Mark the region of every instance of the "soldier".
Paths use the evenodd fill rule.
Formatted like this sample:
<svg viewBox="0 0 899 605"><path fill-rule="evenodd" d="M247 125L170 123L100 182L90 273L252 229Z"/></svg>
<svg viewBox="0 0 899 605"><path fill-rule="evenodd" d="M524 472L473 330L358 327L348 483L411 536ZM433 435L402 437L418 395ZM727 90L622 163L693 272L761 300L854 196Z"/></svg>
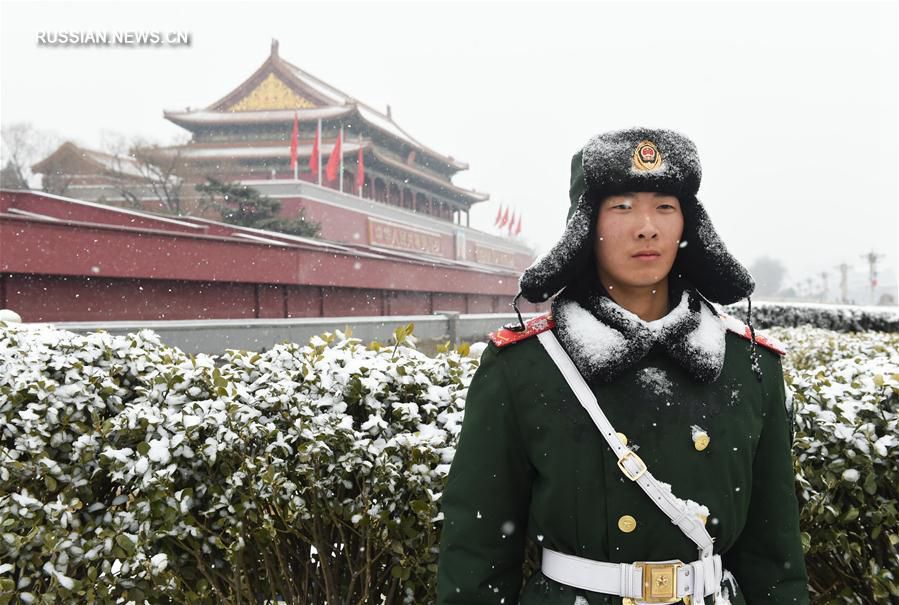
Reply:
<svg viewBox="0 0 899 605"><path fill-rule="evenodd" d="M727 251L697 197L701 170L695 144L678 132L638 128L595 135L572 159L569 220L561 240L521 275L519 296L536 303L554 296L550 313L493 332L469 388L459 441L442 498L443 520L437 582L438 605L583 605L693 602L738 605L808 604L808 594L791 455L792 411L788 409L781 360L783 347L756 334L751 325L751 299L746 324L715 309L750 296L755 284L746 269ZM527 536L541 547L541 567L522 588L522 566Z"/></svg>

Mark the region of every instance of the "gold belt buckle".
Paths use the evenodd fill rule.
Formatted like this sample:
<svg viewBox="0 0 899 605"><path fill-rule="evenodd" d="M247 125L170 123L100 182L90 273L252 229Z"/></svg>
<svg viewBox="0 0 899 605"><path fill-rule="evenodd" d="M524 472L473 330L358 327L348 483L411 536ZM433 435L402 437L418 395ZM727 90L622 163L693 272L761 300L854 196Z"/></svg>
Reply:
<svg viewBox="0 0 899 605"><path fill-rule="evenodd" d="M638 562L633 565L642 570L642 593L641 602L651 604L667 604L679 602L681 599L677 597L677 570L684 565L680 560L670 562L660 563Z"/></svg>
<svg viewBox="0 0 899 605"><path fill-rule="evenodd" d="M618 466L623 473L632 481L636 481L647 471L647 467L640 457L634 452L632 450L628 450L618 461ZM630 457L634 458L640 466L639 470L636 474L632 475L624 465L624 461Z"/></svg>

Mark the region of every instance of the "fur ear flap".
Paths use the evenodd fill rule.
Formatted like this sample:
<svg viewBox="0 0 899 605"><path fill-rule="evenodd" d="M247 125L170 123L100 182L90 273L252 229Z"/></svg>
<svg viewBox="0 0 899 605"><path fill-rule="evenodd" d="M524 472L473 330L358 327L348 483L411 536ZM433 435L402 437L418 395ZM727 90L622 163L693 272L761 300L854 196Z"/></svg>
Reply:
<svg viewBox="0 0 899 605"><path fill-rule="evenodd" d="M674 269L683 273L703 295L719 304L725 305L736 302L750 295L756 286L751 275L735 257L731 255L713 227L711 220L702 203L694 196L685 196L681 203L685 226L682 240L686 243L679 251Z"/></svg>
<svg viewBox="0 0 899 605"><path fill-rule="evenodd" d="M586 193L582 193L578 201L576 210L569 219L562 237L548 252L540 257L523 272L519 280L519 288L523 297L533 303L544 302L574 280L593 254L593 243L598 206L591 202Z"/></svg>
<svg viewBox="0 0 899 605"><path fill-rule="evenodd" d="M569 193L569 209L565 220L569 220L577 208L578 202L580 198L586 190L585 176L582 162L583 150L581 149L573 155L571 162L570 182Z"/></svg>

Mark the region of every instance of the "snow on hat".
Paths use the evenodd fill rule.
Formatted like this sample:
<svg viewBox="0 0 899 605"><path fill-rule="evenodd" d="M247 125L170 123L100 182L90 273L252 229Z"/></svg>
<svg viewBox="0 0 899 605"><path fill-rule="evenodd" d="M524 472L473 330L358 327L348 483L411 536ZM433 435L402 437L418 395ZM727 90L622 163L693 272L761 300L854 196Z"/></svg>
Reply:
<svg viewBox="0 0 899 605"><path fill-rule="evenodd" d="M600 202L606 196L626 192L652 191L678 196L684 216L682 243L672 270L686 278L709 300L723 305L732 303L751 295L755 285L750 273L726 249L703 206L696 196L701 180L701 167L695 144L684 135L671 130L634 128L595 135L572 158L571 170L570 205L567 224L561 239L545 254L524 271L519 280L520 296L534 303L545 301L573 281L588 264L594 252L593 245Z"/></svg>

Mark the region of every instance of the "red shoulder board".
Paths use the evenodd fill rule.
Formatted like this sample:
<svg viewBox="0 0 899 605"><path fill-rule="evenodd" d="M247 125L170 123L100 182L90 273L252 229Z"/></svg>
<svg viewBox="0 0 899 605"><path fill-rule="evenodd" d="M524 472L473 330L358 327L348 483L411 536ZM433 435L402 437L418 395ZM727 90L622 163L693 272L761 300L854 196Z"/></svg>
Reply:
<svg viewBox="0 0 899 605"><path fill-rule="evenodd" d="M720 315L727 329L743 337L748 340L752 338L749 326L732 316L722 313ZM756 329L755 336L756 343L780 355L786 355L786 347L781 343L772 337L762 335Z"/></svg>
<svg viewBox="0 0 899 605"><path fill-rule="evenodd" d="M497 347L503 347L525 339L555 327L555 323L549 312L545 314L535 317L525 322L525 331L515 331L504 328L489 333L489 337Z"/></svg>

